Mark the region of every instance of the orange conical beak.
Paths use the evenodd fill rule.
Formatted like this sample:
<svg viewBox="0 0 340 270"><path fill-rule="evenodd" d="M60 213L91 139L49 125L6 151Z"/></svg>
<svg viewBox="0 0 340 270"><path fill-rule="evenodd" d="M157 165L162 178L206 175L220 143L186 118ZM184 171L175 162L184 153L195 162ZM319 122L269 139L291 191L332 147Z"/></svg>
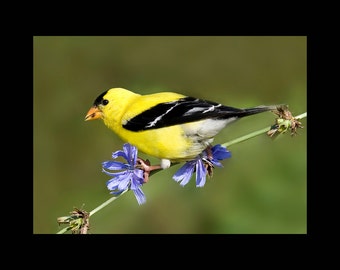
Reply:
<svg viewBox="0 0 340 270"><path fill-rule="evenodd" d="M102 117L102 111L97 107L96 106L92 106L85 117L85 121L98 119Z"/></svg>

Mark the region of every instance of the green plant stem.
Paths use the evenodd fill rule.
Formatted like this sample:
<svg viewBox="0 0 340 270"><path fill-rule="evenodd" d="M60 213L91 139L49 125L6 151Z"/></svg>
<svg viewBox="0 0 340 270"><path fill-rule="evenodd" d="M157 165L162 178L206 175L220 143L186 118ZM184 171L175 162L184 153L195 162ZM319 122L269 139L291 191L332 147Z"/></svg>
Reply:
<svg viewBox="0 0 340 270"><path fill-rule="evenodd" d="M230 145L236 144L249 139L255 137L264 133L270 130L270 127L268 127L263 129L262 129L251 133L246 135L233 140L226 143L222 144L222 146L227 147L232 146Z"/></svg>
<svg viewBox="0 0 340 270"><path fill-rule="evenodd" d="M115 196L106 201L99 206L97 207L89 213L89 216L92 216L93 215L100 210L118 198L126 192L129 190L127 189L125 190L120 194L117 196Z"/></svg>
<svg viewBox="0 0 340 270"><path fill-rule="evenodd" d="M59 234L63 234L69 230L71 228L68 227L66 227L63 229L56 233Z"/></svg>
<svg viewBox="0 0 340 270"><path fill-rule="evenodd" d="M251 133L228 142L222 144L222 146L227 147L244 141L262 134L269 131L272 127L267 127L260 130ZM106 201L94 209L89 213L89 217L93 215L100 210L114 201L122 195L128 191L128 189L127 189L117 196L115 196ZM304 113L294 117L296 119L301 119L307 117L307 112ZM58 234L62 234L66 232L71 228L67 227L56 233ZM154 171L154 173L155 173L162 170L156 170L158 171ZM175 163L170 166L175 165L179 163Z"/></svg>
<svg viewBox="0 0 340 270"><path fill-rule="evenodd" d="M307 117L307 112L304 113L294 117L296 119L301 119Z"/></svg>
<svg viewBox="0 0 340 270"><path fill-rule="evenodd" d="M235 144L245 141L249 139L257 136L267 132L271 129L271 127L267 127L262 129L251 133L244 136L238 138L234 140L227 142L223 144L221 146L228 147ZM307 112L304 113L299 115L293 118L297 119L301 119L307 116Z"/></svg>

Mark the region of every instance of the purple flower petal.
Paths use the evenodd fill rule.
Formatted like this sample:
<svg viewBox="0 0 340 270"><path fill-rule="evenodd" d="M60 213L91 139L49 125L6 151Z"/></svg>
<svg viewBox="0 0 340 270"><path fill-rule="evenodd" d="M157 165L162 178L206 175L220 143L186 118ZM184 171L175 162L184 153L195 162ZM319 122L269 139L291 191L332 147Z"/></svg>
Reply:
<svg viewBox="0 0 340 270"><path fill-rule="evenodd" d="M203 187L205 185L206 179L206 169L201 159L198 159L196 165L196 187Z"/></svg>
<svg viewBox="0 0 340 270"><path fill-rule="evenodd" d="M194 161L189 161L184 164L175 174L173 177L174 180L178 182L182 181L181 182L180 185L183 186L185 186L189 181L193 173L195 166L196 160L192 160Z"/></svg>
<svg viewBox="0 0 340 270"><path fill-rule="evenodd" d="M108 189L110 190L114 190L118 188L119 183L126 178L126 174L125 172L121 172L121 173L115 175L115 177L109 180L108 180L106 184Z"/></svg>
<svg viewBox="0 0 340 270"><path fill-rule="evenodd" d="M115 191L111 191L110 194L112 194L116 195L116 196L121 194L124 190L118 190L120 191L117 190Z"/></svg>
<svg viewBox="0 0 340 270"><path fill-rule="evenodd" d="M120 181L117 187L118 190L123 190L128 189L131 181L132 176L131 178L131 172L127 172L124 177L121 177Z"/></svg>
<svg viewBox="0 0 340 270"><path fill-rule="evenodd" d="M183 186L188 183L195 169L196 169L196 187L203 187L205 184L207 171L205 165L206 162L210 163L210 165L218 167L223 167L219 160L222 160L226 158L230 158L231 154L226 148L218 144L211 148L212 152L212 159L208 159L208 155L207 151L204 151L193 160L187 162L177 171L173 177L174 180L178 182Z"/></svg>
<svg viewBox="0 0 340 270"><path fill-rule="evenodd" d="M128 160L128 157L124 151L120 150L117 150L119 151L114 151L116 152L112 153L112 158L115 159L119 157L122 157L126 160Z"/></svg>
<svg viewBox="0 0 340 270"><path fill-rule="evenodd" d="M102 172L103 172L110 176L115 177L125 172L121 172L113 173L109 172L102 168Z"/></svg>
<svg viewBox="0 0 340 270"><path fill-rule="evenodd" d="M231 156L231 153L224 147L219 144L217 145L216 145L211 149L212 151L213 159L217 160L221 160L232 157Z"/></svg>
<svg viewBox="0 0 340 270"><path fill-rule="evenodd" d="M133 175L133 181L135 181L141 185L144 184L144 171L140 169L135 169Z"/></svg>
<svg viewBox="0 0 340 270"><path fill-rule="evenodd" d="M223 165L217 160L213 159L209 161L213 164L214 167L223 167Z"/></svg>
<svg viewBox="0 0 340 270"><path fill-rule="evenodd" d="M127 143L123 145L123 150L126 155L126 159L129 164L134 166L136 163L137 155L138 151L136 147Z"/></svg>
<svg viewBox="0 0 340 270"><path fill-rule="evenodd" d="M137 189L133 189L133 191L139 205L144 204L146 202L146 198L143 192L139 186Z"/></svg>
<svg viewBox="0 0 340 270"><path fill-rule="evenodd" d="M123 191L129 189L133 190L138 203L141 204L146 202L146 199L141 187L144 183L144 171L140 169L135 168L137 160L138 151L136 147L127 143L123 145L123 151L121 150L116 151L112 154L112 158L115 159L119 157L123 157L127 162L127 163L116 161L106 161L102 163L102 171L113 178L107 181L107 187L111 192L111 194L119 195ZM113 173L106 170L122 170L119 172Z"/></svg>
<svg viewBox="0 0 340 270"><path fill-rule="evenodd" d="M231 153L224 147L218 144L211 148L212 152L213 159L209 161L214 165L212 166L219 167L223 167L223 165L218 161L221 160L232 157L231 156Z"/></svg>
<svg viewBox="0 0 340 270"><path fill-rule="evenodd" d="M106 162L102 162L102 167L109 170L122 170L130 168L131 167L127 164L121 163L123 162L113 161L104 161Z"/></svg>

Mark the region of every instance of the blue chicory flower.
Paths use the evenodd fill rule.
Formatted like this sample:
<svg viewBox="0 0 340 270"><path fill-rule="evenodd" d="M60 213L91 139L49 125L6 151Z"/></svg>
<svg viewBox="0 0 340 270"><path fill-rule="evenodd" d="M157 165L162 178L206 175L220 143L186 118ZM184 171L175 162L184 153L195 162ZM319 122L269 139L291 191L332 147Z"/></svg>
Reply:
<svg viewBox="0 0 340 270"><path fill-rule="evenodd" d="M205 185L206 179L207 170L205 164L206 160L213 165L212 166L222 167L222 164L218 161L231 157L231 153L224 147L219 144L211 148L212 155L212 159L208 158L208 154L205 150L193 160L188 161L177 171L173 177L174 181L180 182L180 185L184 186L188 183L191 178L195 170L196 172L196 187L202 187Z"/></svg>
<svg viewBox="0 0 340 270"><path fill-rule="evenodd" d="M121 194L124 190L129 189L133 191L138 203L142 204L146 202L146 198L141 188L144 182L143 170L136 168L135 167L137 161L137 157L138 151L136 147L127 143L123 145L123 150L118 150L112 154L112 158L115 159L119 157L123 157L128 163L125 163L117 161L106 161L102 163L103 172L112 177L113 178L107 181L107 188L112 191L109 193L117 195ZM122 170L119 172L110 172L106 170Z"/></svg>
<svg viewBox="0 0 340 270"><path fill-rule="evenodd" d="M213 164L213 165L219 167L223 167L223 166L219 161L227 158L231 158L231 152L226 149L226 147L224 147L219 144L218 144L211 148L212 154L213 159L209 161ZM207 155L205 150L205 155Z"/></svg>

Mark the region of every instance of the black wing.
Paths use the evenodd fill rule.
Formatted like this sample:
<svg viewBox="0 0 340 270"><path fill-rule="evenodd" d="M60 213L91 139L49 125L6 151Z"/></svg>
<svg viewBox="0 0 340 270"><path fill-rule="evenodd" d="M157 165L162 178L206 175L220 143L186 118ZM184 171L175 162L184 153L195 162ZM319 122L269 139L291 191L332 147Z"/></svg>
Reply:
<svg viewBox="0 0 340 270"><path fill-rule="evenodd" d="M239 116L244 110L226 106L213 102L190 97L186 97L176 101L163 103L157 105L136 116L123 125L124 128L131 131L140 131L165 127L180 124L211 118L218 119L225 119L231 117Z"/></svg>

